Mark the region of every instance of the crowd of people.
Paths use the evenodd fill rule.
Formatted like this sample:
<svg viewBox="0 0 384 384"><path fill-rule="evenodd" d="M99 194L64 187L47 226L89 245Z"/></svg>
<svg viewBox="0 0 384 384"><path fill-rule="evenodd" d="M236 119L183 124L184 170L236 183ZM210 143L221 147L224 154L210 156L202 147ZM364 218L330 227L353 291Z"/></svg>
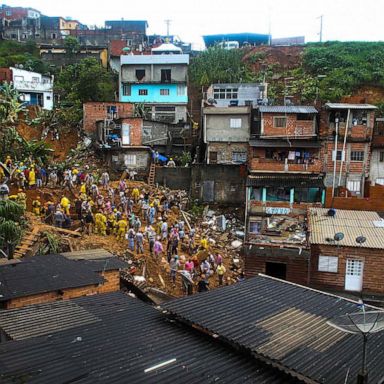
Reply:
<svg viewBox="0 0 384 384"><path fill-rule="evenodd" d="M185 294L191 294L195 286L198 292L209 290L209 279L216 275L219 285L224 284L225 269L222 256L211 253L208 239L204 236L198 236L194 227L181 220L172 221L170 213L174 207L180 208L183 195L178 192L161 193L144 188L140 189L123 179L111 186L109 173L105 171L101 173L90 172L88 167L75 166L61 171L54 167L46 169L30 161L14 163L8 156L5 163L9 170L13 168L11 182L17 186L19 193L9 196L27 208L26 189L38 189L45 187L63 191L57 202L52 199L43 202L39 195L31 202L33 214L47 224L69 229L79 222L84 235L114 236L117 241L125 243L129 252L141 255L147 249L156 262L168 269L172 284L176 285L176 277L180 275ZM201 254L206 255L202 261Z"/></svg>

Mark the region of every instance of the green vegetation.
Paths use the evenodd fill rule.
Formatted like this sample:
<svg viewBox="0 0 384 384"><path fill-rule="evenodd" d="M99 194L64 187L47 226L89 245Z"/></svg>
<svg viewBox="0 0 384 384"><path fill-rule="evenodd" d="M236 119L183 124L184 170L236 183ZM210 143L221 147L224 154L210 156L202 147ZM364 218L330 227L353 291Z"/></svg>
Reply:
<svg viewBox="0 0 384 384"><path fill-rule="evenodd" d="M33 41L28 41L25 43L19 43L14 41L0 40L0 67L7 67L14 66L17 64L22 64L24 69L34 71L41 73L47 73L49 68L48 68L47 64L42 61L39 54L39 50L36 45Z"/></svg>
<svg viewBox="0 0 384 384"><path fill-rule="evenodd" d="M1 86L0 91L0 124L2 125L11 124L15 123L18 118L18 114L26 109L25 108L20 100L20 96L18 92L11 84L6 83Z"/></svg>
<svg viewBox="0 0 384 384"><path fill-rule="evenodd" d="M189 69L189 76L190 80L194 86L208 86L214 83L248 82L253 80L253 76L248 65L243 62L244 51L239 49L227 50L217 47L211 47L201 53L191 61Z"/></svg>
<svg viewBox="0 0 384 384"><path fill-rule="evenodd" d="M19 204L13 201L9 200L0 201L0 248L5 250L9 258L12 258L14 250L15 245L19 242L22 234L22 228L24 224L23 220L24 208Z"/></svg>
<svg viewBox="0 0 384 384"><path fill-rule="evenodd" d="M64 45L67 55L72 55L78 52L80 48L80 44L77 38L72 36L67 36L64 41Z"/></svg>

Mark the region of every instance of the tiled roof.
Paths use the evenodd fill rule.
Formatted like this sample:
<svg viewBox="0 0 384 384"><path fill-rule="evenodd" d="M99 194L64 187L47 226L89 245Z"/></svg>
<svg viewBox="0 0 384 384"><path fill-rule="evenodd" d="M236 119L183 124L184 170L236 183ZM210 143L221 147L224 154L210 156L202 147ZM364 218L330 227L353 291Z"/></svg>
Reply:
<svg viewBox="0 0 384 384"><path fill-rule="evenodd" d="M124 54L123 48L127 46L127 44L126 40L111 40L109 44L109 52L110 56L119 56Z"/></svg>
<svg viewBox="0 0 384 384"><path fill-rule="evenodd" d="M260 112L273 113L296 113L309 114L318 113L318 111L312 106L260 106L259 108Z"/></svg>
<svg viewBox="0 0 384 384"><path fill-rule="evenodd" d="M5 383L28 382L53 384L70 383L92 384L97 383L167 384L171 383L200 384L210 383L239 384L286 384L298 382L282 372L235 351L194 331L168 321L159 311L144 303L121 293L112 293L80 298L71 301L75 306L73 317L83 316L78 309L79 308L98 320L74 326L74 319L68 319L69 311L67 307L65 318L71 326L64 330L62 324L62 318L54 304L29 306L29 314L36 312L31 318L26 310L12 310L12 315L19 324L24 323L25 327L43 326L38 314L47 315L50 305L55 313L49 319L50 333L42 336L19 341L10 341L0 344L0 381ZM151 368L165 362L163 367ZM56 316L56 328L54 321Z"/></svg>
<svg viewBox="0 0 384 384"><path fill-rule="evenodd" d="M295 174L288 175L278 174L276 175L271 175L249 176L247 179L246 186L261 187L267 187L278 186L282 187L311 188L324 188L324 184L322 176L302 175L299 176Z"/></svg>
<svg viewBox="0 0 384 384"><path fill-rule="evenodd" d="M214 338L251 353L257 358L266 359L292 375L297 375L307 383L326 383L330 384L355 383L362 358L361 354L362 340L360 335L346 334L328 325L327 321L336 316L359 311L358 303L346 299L266 276L260 275L237 284L179 299L162 304L162 309L172 318L183 322L210 335ZM384 378L383 362L384 358L384 333L375 334L375 341L371 340L369 347L368 369L371 381L375 383Z"/></svg>
<svg viewBox="0 0 384 384"><path fill-rule="evenodd" d="M338 103L326 103L325 106L326 108L331 109L377 109L377 107L373 105L369 104L358 104Z"/></svg>
<svg viewBox="0 0 384 384"><path fill-rule="evenodd" d="M376 212L366 211L362 211L344 210L336 209L336 213L334 217L327 215L329 209L323 208L310 208L308 213L310 234L310 242L313 244L323 244L343 246L371 248L384 249L384 222ZM333 241L335 234L340 232L344 234L344 238L337 242ZM355 241L358 236L364 236L367 240L360 245Z"/></svg>
<svg viewBox="0 0 384 384"><path fill-rule="evenodd" d="M40 293L56 291L61 289L79 287L104 283L105 280L92 269L89 265L85 265L85 263L69 260L60 255L42 255L23 259L21 262L11 265L0 265L0 302L19 297L23 297Z"/></svg>

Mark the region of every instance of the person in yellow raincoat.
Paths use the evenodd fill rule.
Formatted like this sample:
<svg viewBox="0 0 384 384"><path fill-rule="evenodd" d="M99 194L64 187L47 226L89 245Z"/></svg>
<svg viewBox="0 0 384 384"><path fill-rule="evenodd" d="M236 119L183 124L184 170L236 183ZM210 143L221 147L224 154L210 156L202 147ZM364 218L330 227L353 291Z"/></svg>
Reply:
<svg viewBox="0 0 384 384"><path fill-rule="evenodd" d="M63 196L60 202L60 204L64 211L66 215L69 215L70 213L70 201L67 197Z"/></svg>
<svg viewBox="0 0 384 384"><path fill-rule="evenodd" d="M206 250L208 249L208 240L205 236L200 240L200 244L201 248L202 248Z"/></svg>
<svg viewBox="0 0 384 384"><path fill-rule="evenodd" d="M80 189L80 193L82 194L86 194L86 184L84 183L82 183Z"/></svg>
<svg viewBox="0 0 384 384"><path fill-rule="evenodd" d="M39 216L40 216L41 212L41 205L40 196L36 196L38 197L32 202L33 211L34 215Z"/></svg>
<svg viewBox="0 0 384 384"><path fill-rule="evenodd" d="M117 222L118 230L117 235L117 239L120 240L124 240L125 238L126 230L127 232L128 223L124 216L123 215L122 219Z"/></svg>
<svg viewBox="0 0 384 384"><path fill-rule="evenodd" d="M34 188L36 185L36 176L35 171L33 167L31 167L31 168L28 175L28 184L30 188Z"/></svg>
<svg viewBox="0 0 384 384"><path fill-rule="evenodd" d="M117 222L114 214L113 212L108 215L107 224L107 226L109 230L109 234L115 234L116 232Z"/></svg>
<svg viewBox="0 0 384 384"><path fill-rule="evenodd" d="M105 215L100 212L99 212L95 214L95 232L98 234L105 236L106 234L106 227L107 219Z"/></svg>
<svg viewBox="0 0 384 384"><path fill-rule="evenodd" d="M26 195L21 188L20 190L19 188L16 200L16 202L23 206L24 210L26 210Z"/></svg>
<svg viewBox="0 0 384 384"><path fill-rule="evenodd" d="M135 202L136 203L140 195L139 189L135 187L132 191L132 197Z"/></svg>

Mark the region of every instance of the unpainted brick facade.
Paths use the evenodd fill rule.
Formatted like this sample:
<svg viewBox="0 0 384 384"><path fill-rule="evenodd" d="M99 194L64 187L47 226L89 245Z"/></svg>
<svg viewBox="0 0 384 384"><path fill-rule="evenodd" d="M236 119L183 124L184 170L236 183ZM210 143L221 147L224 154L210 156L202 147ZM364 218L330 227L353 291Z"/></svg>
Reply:
<svg viewBox="0 0 384 384"><path fill-rule="evenodd" d="M66 288L59 291L55 291L20 297L12 299L5 303L5 309L20 308L29 305L38 304L62 300L66 300L84 296L117 291L120 289L120 274L118 270L113 270L98 273L106 280L103 284L97 285L91 285L80 287L70 288Z"/></svg>
<svg viewBox="0 0 384 384"><path fill-rule="evenodd" d="M224 143L210 142L208 145L208 164L223 164L235 162L239 155L243 156L245 162L247 158L248 148L248 143Z"/></svg>

